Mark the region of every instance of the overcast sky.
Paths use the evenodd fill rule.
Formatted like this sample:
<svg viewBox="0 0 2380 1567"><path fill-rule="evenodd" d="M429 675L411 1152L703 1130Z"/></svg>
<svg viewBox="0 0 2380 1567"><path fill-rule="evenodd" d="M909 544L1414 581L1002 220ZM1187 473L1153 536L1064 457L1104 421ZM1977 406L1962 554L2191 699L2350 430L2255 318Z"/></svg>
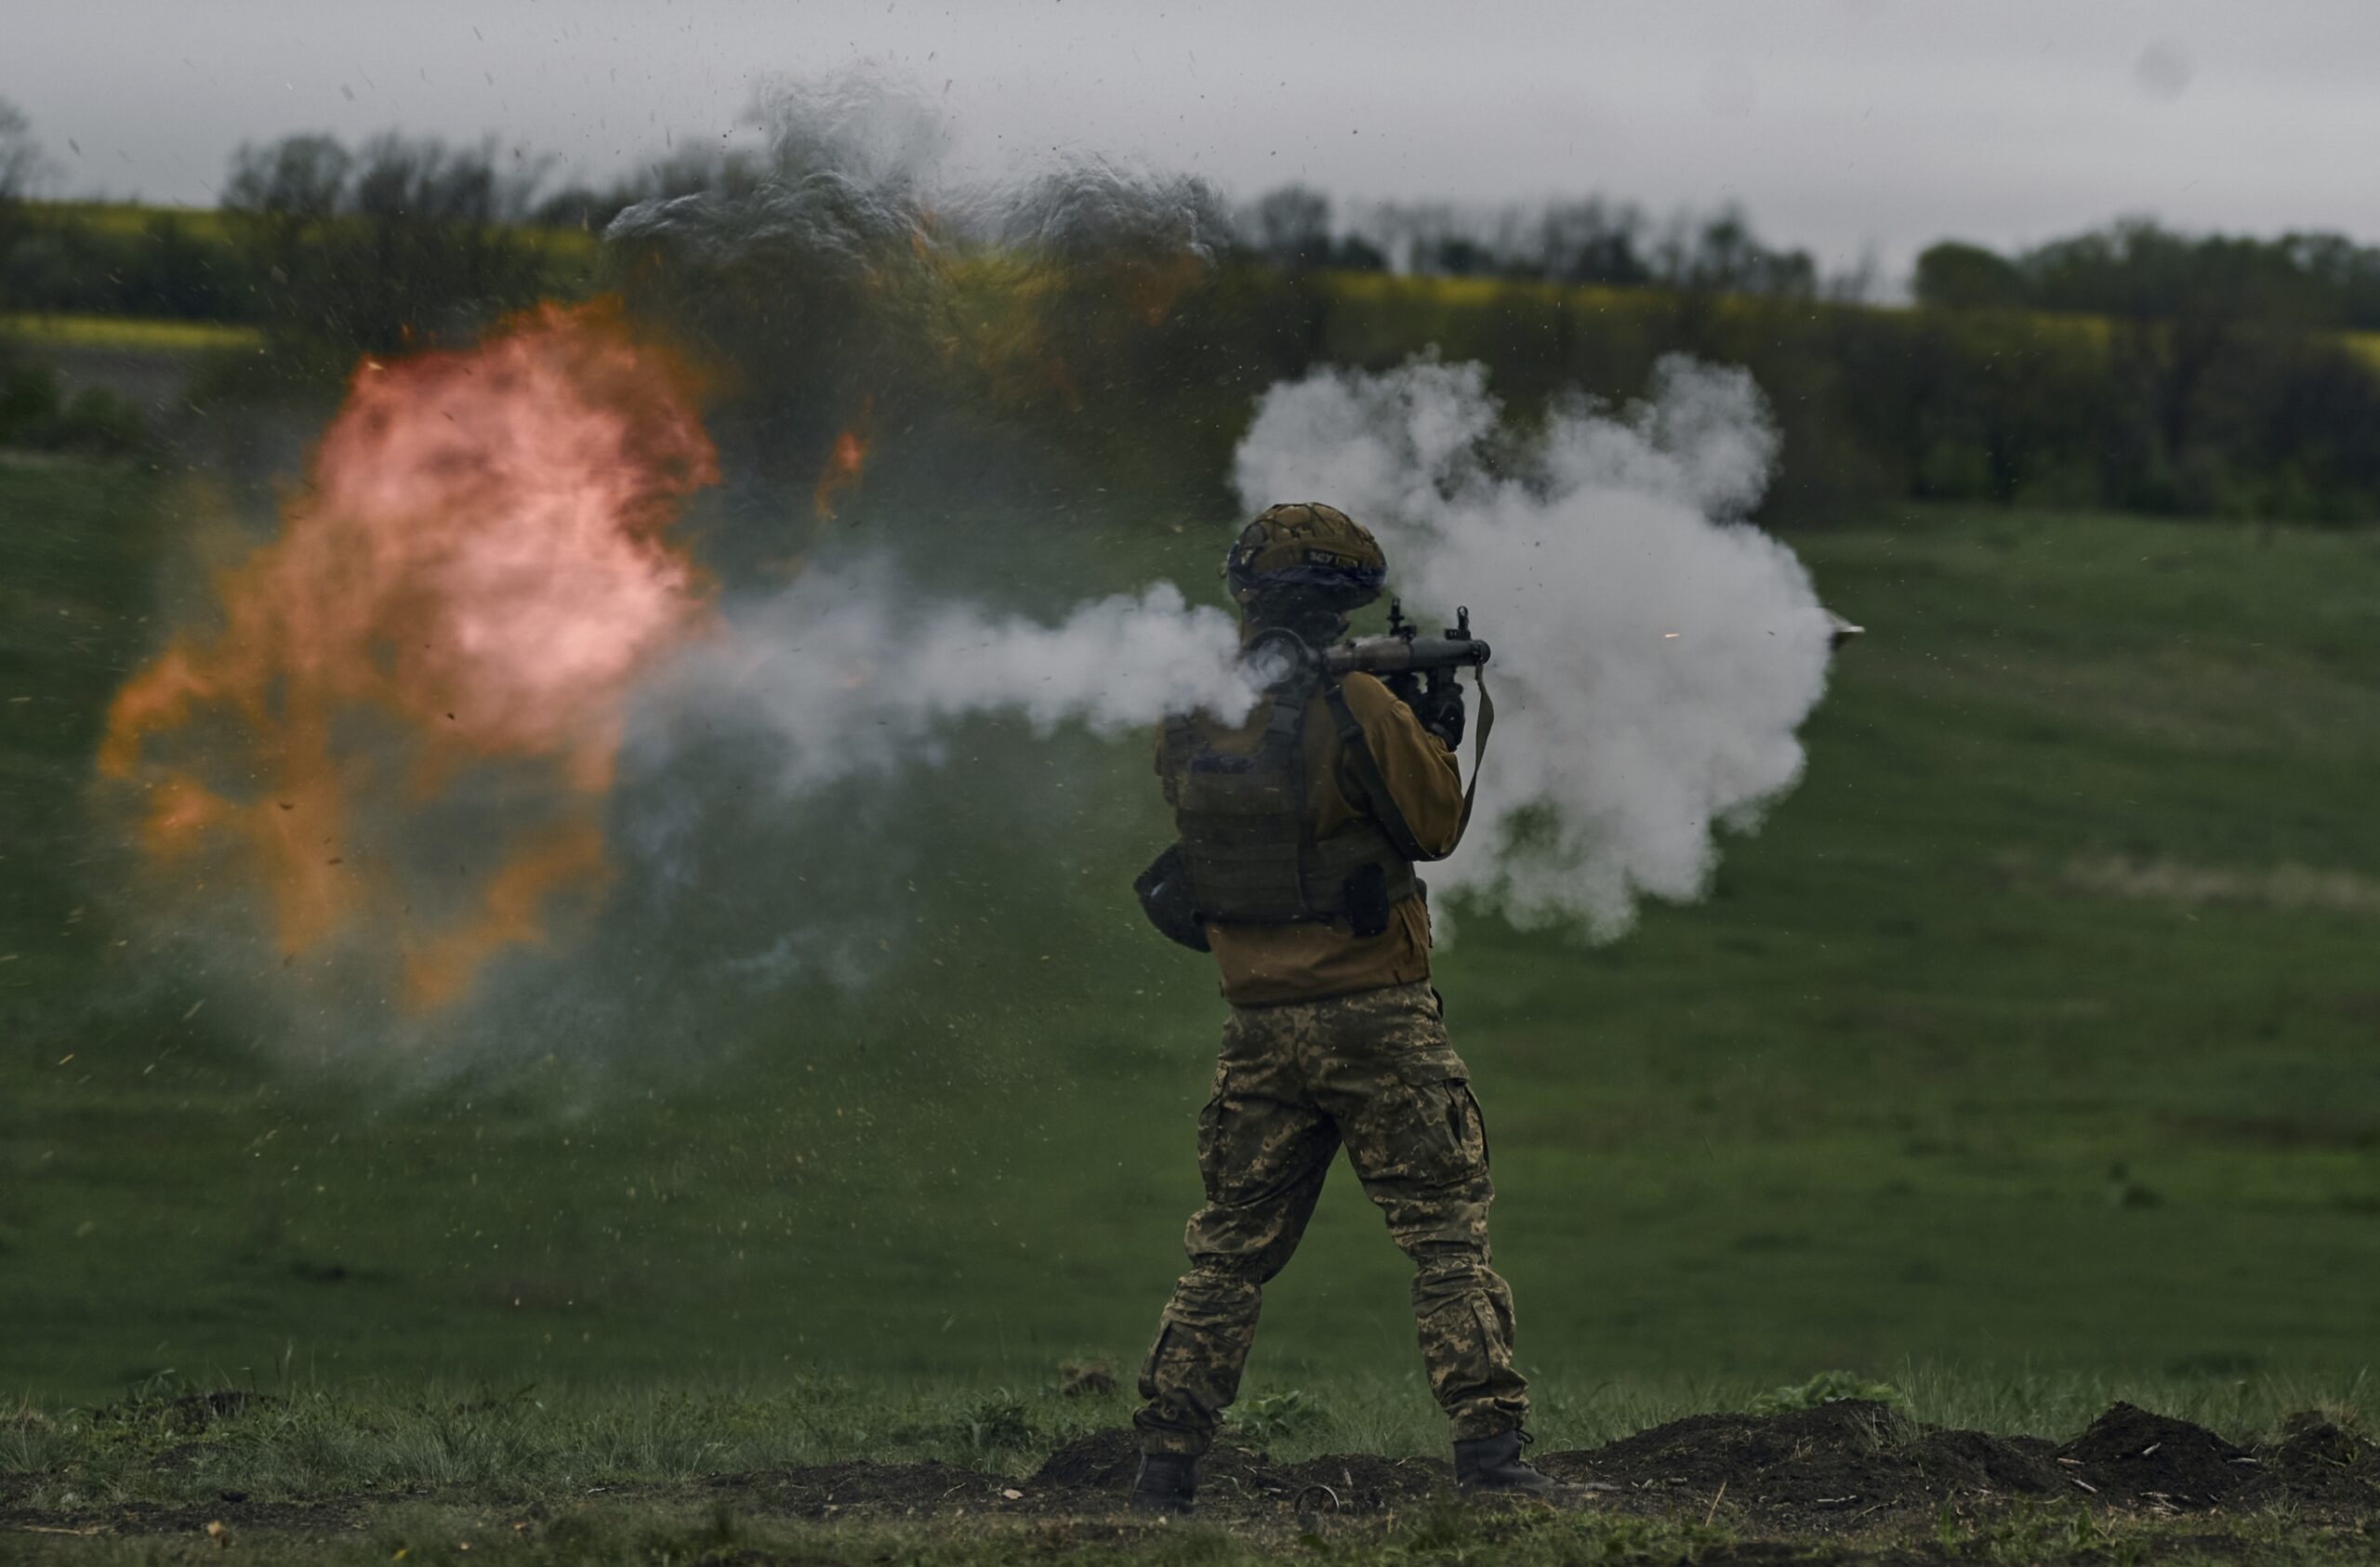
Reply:
<svg viewBox="0 0 2380 1567"><path fill-rule="evenodd" d="M2144 212L2195 229L2326 228L2380 243L2380 0L1183 0L926 3L922 0L19 0L0 31L0 93L26 112L58 165L57 189L207 204L236 144L309 128L356 138L389 127L524 144L597 177L684 139L733 135L764 81L875 60L905 72L948 111L966 163L1006 169L1053 146L1191 169L1243 197L1294 178L1352 200L1436 197L1486 202L1599 192L1668 210L1741 201L1763 233L1846 265L1871 247L1894 270L1945 234L2015 244Z"/></svg>

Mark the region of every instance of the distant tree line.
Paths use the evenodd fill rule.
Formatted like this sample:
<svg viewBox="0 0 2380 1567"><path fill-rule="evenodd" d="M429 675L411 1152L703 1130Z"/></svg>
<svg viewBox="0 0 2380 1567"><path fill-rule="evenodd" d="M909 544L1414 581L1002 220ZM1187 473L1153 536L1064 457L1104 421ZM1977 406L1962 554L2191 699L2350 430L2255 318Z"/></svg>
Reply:
<svg viewBox="0 0 2380 1567"><path fill-rule="evenodd" d="M1818 269L1807 251L1774 248L1760 240L1742 213L1732 206L1706 217L1682 214L1657 225L1639 205L1592 198L1477 210L1442 203L1373 204L1336 227L1331 198L1310 186L1291 185L1267 193L1242 209L1237 243L1252 257L1286 270L1392 270L1413 275L1505 278L1564 283L1693 290L1806 298L1821 291Z"/></svg>
<svg viewBox="0 0 2380 1567"><path fill-rule="evenodd" d="M2269 241L2248 236L2182 234L2139 218L2007 256L1979 245L1947 240L1921 253L1912 289L1919 304L1948 309L2006 308L2083 313L2117 319L2176 320L2209 317L2380 331L2380 247L2363 246L2334 233L2289 233Z"/></svg>
<svg viewBox="0 0 2380 1567"><path fill-rule="evenodd" d="M70 397L55 369L36 357L17 350L0 336L0 446L80 452L101 456L127 456L143 448L145 436L139 412L121 398L94 387ZM12 104L0 99L0 261L16 254L26 239L31 224L27 198L46 170L47 161L25 116ZM7 295L0 292L0 309L6 309Z"/></svg>
<svg viewBox="0 0 2380 1567"><path fill-rule="evenodd" d="M679 154L602 186L553 186L550 163L496 146L388 136L354 146L313 135L239 150L214 214L26 204L40 151L21 120L0 112L0 309L178 317L257 324L269 350L219 367L208 395L332 383L357 356L456 338L536 298L609 289L732 368L716 418L724 439L748 441L758 470L815 471L815 446L861 408L885 428L904 428L925 399L1118 461L1179 463L1184 483L1214 482L1256 392L1320 362L1382 367L1426 348L1484 362L1522 413L1567 388L1630 396L1665 351L1745 363L1768 389L1788 440L1775 515L1811 518L1905 496L2114 507L2174 513L2347 519L2380 517L2380 372L2351 333L2380 328L2380 252L2334 235L2193 236L2132 221L2012 255L1946 242L1920 257L1911 309L1867 308L1862 278L1822 278L1809 254L1766 244L1737 212L1654 222L1638 207L1593 199L1487 211L1428 204L1376 205L1342 217L1321 191L1286 186L1227 215L1189 201L1211 264L1188 266L1163 232L1116 228L1103 203L1057 191L1015 243L1038 251L1040 285L1001 293L1000 268L931 279L898 204L780 149ZM597 240L630 204L679 196L686 222L644 218ZM10 395L25 419L53 419L60 406L20 371ZM1495 280L1491 288L1448 288L1445 278Z"/></svg>
<svg viewBox="0 0 2380 1567"><path fill-rule="evenodd" d="M286 344L313 338L349 349L387 352L466 329L556 286L553 247L539 237L533 203L544 166L488 143L456 148L435 138L381 136L352 149L327 136L303 135L239 149L231 161L217 214L152 211L128 226L117 210L19 205L0 268L0 309L89 312L257 324Z"/></svg>

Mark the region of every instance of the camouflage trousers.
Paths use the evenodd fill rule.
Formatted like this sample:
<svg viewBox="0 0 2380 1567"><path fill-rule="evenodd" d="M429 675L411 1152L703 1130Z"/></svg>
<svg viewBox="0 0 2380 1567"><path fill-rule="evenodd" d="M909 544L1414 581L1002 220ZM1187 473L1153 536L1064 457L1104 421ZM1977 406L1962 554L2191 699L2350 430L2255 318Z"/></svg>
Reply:
<svg viewBox="0 0 2380 1567"><path fill-rule="evenodd" d="M1448 1039L1436 993L1423 981L1299 1004L1232 1008L1211 1096L1198 1121L1198 1159L1208 1200L1188 1223L1184 1244L1193 1269L1177 1282L1139 1379L1145 1404L1134 1417L1145 1451L1205 1452L1222 1412L1235 1398L1258 1321L1262 1287L1288 1264L1313 1213L1328 1171L1341 1145L1395 1242L1416 1266L1411 1298L1431 1389L1461 1441L1518 1428L1527 1414L1526 1381L1512 1365L1513 1310L1508 1285L1490 1267L1487 1220L1492 1196L1486 1134L1465 1068Z"/></svg>

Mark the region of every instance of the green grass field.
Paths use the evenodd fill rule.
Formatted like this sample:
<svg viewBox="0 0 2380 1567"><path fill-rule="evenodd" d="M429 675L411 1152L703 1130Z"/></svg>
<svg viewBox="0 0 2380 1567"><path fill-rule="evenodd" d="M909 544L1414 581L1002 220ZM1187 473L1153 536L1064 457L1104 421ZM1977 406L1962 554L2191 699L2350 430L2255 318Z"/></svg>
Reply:
<svg viewBox="0 0 2380 1567"><path fill-rule="evenodd" d="M1062 1362L1131 1364L1171 1272L1195 1180L1187 1147L1218 1009L1199 964L1135 929L1120 882L1157 830L1138 746L1054 741L1091 849L1051 874L1035 845L1009 840L1036 921L962 919L927 886L927 933L875 987L826 995L738 1057L524 1074L430 1091L274 1068L191 988L146 993L137 926L93 867L84 793L100 706L151 645L190 500L135 473L58 463L0 468L1 867L0 1385L25 1402L0 1422L0 1492L33 1560L171 1560L215 1550L199 1525L225 1512L248 1552L280 1560L968 1560L1073 1551L1223 1561L1278 1548L1263 1533L1110 1538L1008 1523L980 1537L877 1521L787 1525L724 1510L706 1477L869 1458L1026 1475L1057 1444L1124 1419L1130 1390L1059 1398ZM1811 731L1811 774L1757 836L1732 843L1715 896L1593 951L1468 913L1440 976L1497 1139L1500 1261L1514 1281L1547 1442L1584 1447L1836 1365L1891 1379L1927 1422L2060 1437L2121 1397L2253 1441L2308 1406L2368 1420L2380 1211L2380 1110L2369 1089L2380 850L2360 780L2374 746L2380 537L2020 514L1919 512L1795 539L1831 600L1870 625ZM1346 1181L1276 1287L1236 1437L1284 1454L1435 1452L1441 1436L1413 1366L1400 1262ZM1333 1547L1360 1557L1720 1558L1757 1527L1625 1517L1505 1528L1395 1514ZM2026 1512L1940 1524L1943 1551L2016 1560L2270 1549L2295 1560L2355 1560L2357 1540L2264 1515L2203 1548L2172 1525ZM254 1387L260 1412L192 1429L181 1388ZM1191 543L1166 537L1118 553L1199 582ZM135 1536L86 1540L95 1506L139 1512Z"/></svg>
<svg viewBox="0 0 2380 1567"><path fill-rule="evenodd" d="M2380 1279L2380 1100L2373 1083L2380 924L2380 536L2000 512L1914 511L1793 538L1831 602L1868 625L1809 731L1809 776L1756 836L1730 843L1715 895L1595 950L1462 911L1439 979L1494 1132L1500 1245L1552 1440L1573 1442L1837 1365L1904 1383L1927 1418L2048 1431L2120 1395L2243 1431L2319 1402L2371 1411ZM1138 746L1055 742L1104 831L1053 912L924 938L887 984L821 1001L734 1060L676 1069L668 1040L603 1088L567 1070L403 1094L269 1067L193 989L92 1015L89 1002L143 989L134 927L87 863L82 798L99 708L159 624L156 573L181 503L134 473L55 465L0 472L0 1388L50 1412L171 1382L371 1399L432 1381L636 1407L681 1389L760 1400L829 1384L974 1407L998 1389L1040 1399L1067 1358L1133 1362L1177 1265L1180 1226L1197 1192L1189 1143L1221 1008L1198 963L1134 928L1124 882L1159 827ZM1250 1393L1298 1389L1333 1413L1310 1440L1399 1452L1435 1448L1396 1254L1343 1179L1268 1304Z"/></svg>

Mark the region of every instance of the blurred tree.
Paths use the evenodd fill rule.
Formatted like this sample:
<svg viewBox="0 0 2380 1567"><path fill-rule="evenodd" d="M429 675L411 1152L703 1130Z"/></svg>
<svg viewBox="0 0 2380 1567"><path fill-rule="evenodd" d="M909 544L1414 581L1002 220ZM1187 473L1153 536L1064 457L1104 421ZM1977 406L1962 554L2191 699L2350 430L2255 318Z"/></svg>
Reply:
<svg viewBox="0 0 2380 1567"><path fill-rule="evenodd" d="M1388 256L1376 244L1359 233L1351 232L1339 239L1333 257L1333 264L1342 270L1382 271L1387 270L1389 263Z"/></svg>
<svg viewBox="0 0 2380 1567"><path fill-rule="evenodd" d="M1655 276L1666 285L1687 294L1749 294L1807 297L1816 292L1817 268L1808 252L1774 250L1760 242L1740 208L1730 205L1699 223L1684 217L1675 220L1656 249Z"/></svg>
<svg viewBox="0 0 2380 1567"><path fill-rule="evenodd" d="M2291 233L2269 241L2245 236L2181 234L2145 218L2131 220L2038 246L2009 262L2022 280L2023 302L2041 309L2132 318L2175 319L2195 313L2245 320L2380 329L2380 252L2335 234Z"/></svg>
<svg viewBox="0 0 2380 1567"><path fill-rule="evenodd" d="M342 209L354 160L341 143L328 135L293 135L262 149L245 144L234 153L222 198L224 208L258 218L273 218L295 223L320 221Z"/></svg>
<svg viewBox="0 0 2380 1567"><path fill-rule="evenodd" d="M1942 241L1923 251L1917 260L1912 291L1919 305L1945 309L2018 307L2028 302L2027 281L2015 263L1984 247L1958 241Z"/></svg>
<svg viewBox="0 0 2380 1567"><path fill-rule="evenodd" d="M1536 259L1539 275L1557 283L1636 286L1650 281L1651 272L1640 253L1645 229L1644 214L1634 205L1609 206L1599 198L1548 204L1537 224Z"/></svg>
<svg viewBox="0 0 2380 1567"><path fill-rule="evenodd" d="M236 237L255 263L261 317L284 345L310 344L341 356L350 351L386 352L469 332L491 317L532 301L545 280L545 258L531 233L522 229L546 165L517 153L507 167L492 140L462 149L389 133L352 152L330 136L296 135L261 148L245 144L234 155L222 200Z"/></svg>
<svg viewBox="0 0 2380 1567"><path fill-rule="evenodd" d="M1246 226L1257 255L1273 265L1296 272L1328 265L1334 259L1331 234L1331 207L1328 196L1305 185L1291 185L1271 191L1259 199L1250 209Z"/></svg>
<svg viewBox="0 0 2380 1567"><path fill-rule="evenodd" d="M47 161L26 116L11 101L0 98L0 259L8 256L22 234L24 202L46 171ZM8 302L0 297L0 306Z"/></svg>

